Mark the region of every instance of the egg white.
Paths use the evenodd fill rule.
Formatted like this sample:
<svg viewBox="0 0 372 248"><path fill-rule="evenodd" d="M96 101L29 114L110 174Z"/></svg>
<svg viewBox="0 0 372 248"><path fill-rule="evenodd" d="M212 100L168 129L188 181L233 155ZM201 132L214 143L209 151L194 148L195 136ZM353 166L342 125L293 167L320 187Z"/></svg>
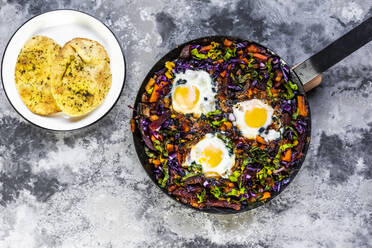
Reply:
<svg viewBox="0 0 372 248"><path fill-rule="evenodd" d="M235 117L235 121L234 124L238 127L241 132L243 136L249 139L255 139L258 134L267 141L274 140L280 138L280 132L270 129L267 133L263 132L261 133L258 131L262 128L266 129L272 122L272 118L274 113L274 109L272 107L261 100L255 99L249 100L237 103L233 108L233 113ZM255 128L248 126L245 121L245 112L254 108L264 108L266 111L266 117L267 117L265 122L262 126Z"/></svg>
<svg viewBox="0 0 372 248"><path fill-rule="evenodd" d="M216 93L213 90L212 79L209 74L209 73L203 70L187 70L183 73L176 73L175 76L173 85L171 93L172 99L172 106L174 110L180 113L187 114L192 113L198 116L216 110L215 97ZM185 111L185 108L174 100L174 93L178 85L181 85L190 87L194 86L200 91L199 100L193 108Z"/></svg>
<svg viewBox="0 0 372 248"><path fill-rule="evenodd" d="M204 138L200 140L197 144L192 147L191 150L184 163L186 167L190 165L194 162L201 165L204 174L212 173L216 173L222 177L227 178L231 174L231 170L235 163L235 157L234 153L231 154L223 141L214 134L206 134ZM201 155L204 149L211 145L221 150L223 154L221 162L215 167L211 168L201 162Z"/></svg>

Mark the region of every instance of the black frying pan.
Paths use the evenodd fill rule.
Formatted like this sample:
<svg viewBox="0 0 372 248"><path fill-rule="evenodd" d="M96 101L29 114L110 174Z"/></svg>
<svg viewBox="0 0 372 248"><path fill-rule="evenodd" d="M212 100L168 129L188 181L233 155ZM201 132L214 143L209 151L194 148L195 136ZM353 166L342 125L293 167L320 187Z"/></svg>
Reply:
<svg viewBox="0 0 372 248"><path fill-rule="evenodd" d="M290 75L292 82L296 83L299 88L299 92L303 94L316 86L321 82L321 78L320 74L346 57L367 43L372 40L372 16L358 26L310 58L294 67L290 71ZM215 208L215 207L199 209L195 208L176 200L174 196L168 194L167 190L159 186L155 178L152 165L148 164L148 159L144 148L145 146L140 132L137 127L133 134L135 148L140 161L148 175L157 186L166 194L178 202L188 207L205 212L212 213L227 214L241 212L249 210L265 204L260 201L247 205L243 205L240 211L226 208ZM190 41L176 47L159 60L152 68L143 81L136 98L134 107L136 110L142 96L145 91L145 86L154 73L164 68L165 61L171 61L179 57L181 50L187 45L197 44L206 45L213 41L223 43L225 38L239 42L248 41L237 37L225 36L209 36ZM304 147L303 152L304 156L292 168L290 178L291 183L300 169L305 158L309 145L308 141ZM282 186L280 192L272 192L272 197L267 201L270 201L284 190L289 183ZM309 120L307 132L307 136L311 138L311 117L309 108ZM132 117L136 116L135 110ZM307 100L305 95L306 103L309 106ZM276 55L272 50L268 49L275 55ZM266 48L260 44L257 45Z"/></svg>

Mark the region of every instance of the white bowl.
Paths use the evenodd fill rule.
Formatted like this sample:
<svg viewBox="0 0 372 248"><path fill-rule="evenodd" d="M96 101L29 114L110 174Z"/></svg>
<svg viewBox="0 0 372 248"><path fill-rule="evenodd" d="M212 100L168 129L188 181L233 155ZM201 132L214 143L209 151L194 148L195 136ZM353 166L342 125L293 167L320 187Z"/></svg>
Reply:
<svg viewBox="0 0 372 248"><path fill-rule="evenodd" d="M117 39L111 30L101 22L88 14L72 10L55 10L34 17L27 21L17 30L11 38L6 48L3 56L1 73L2 77L3 88L7 97L14 108L24 119L38 126L46 129L62 131L73 130L88 126L96 122L106 115L114 106L121 94L124 85L126 69L124 56L120 45ZM103 103L92 112L84 116L78 118L74 117L70 117L62 113L59 113L48 116L42 116L32 113L23 102L16 88L14 73L16 63L18 55L25 42L31 37L36 35L44 35L53 39L62 46L70 40L77 37L95 40L104 46L111 60L110 64L112 75L112 85Z"/></svg>

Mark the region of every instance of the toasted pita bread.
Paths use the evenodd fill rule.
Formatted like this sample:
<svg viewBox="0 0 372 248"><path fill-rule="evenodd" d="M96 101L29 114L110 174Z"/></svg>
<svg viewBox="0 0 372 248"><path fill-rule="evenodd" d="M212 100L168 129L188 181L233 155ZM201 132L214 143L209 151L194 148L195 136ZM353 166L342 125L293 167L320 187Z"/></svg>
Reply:
<svg viewBox="0 0 372 248"><path fill-rule="evenodd" d="M17 89L25 105L34 113L41 115L48 115L54 113L61 111L60 110L53 97L51 90L51 70L53 62L55 61L61 48L54 40L44 36L34 36L27 41L19 53L15 69L15 80Z"/></svg>
<svg viewBox="0 0 372 248"><path fill-rule="evenodd" d="M72 116L82 116L92 111L103 102L111 86L112 78L110 67L110 60L106 51L102 45L95 41L82 38L75 38L64 45L59 54L53 68L53 74L52 93L58 105L65 114Z"/></svg>

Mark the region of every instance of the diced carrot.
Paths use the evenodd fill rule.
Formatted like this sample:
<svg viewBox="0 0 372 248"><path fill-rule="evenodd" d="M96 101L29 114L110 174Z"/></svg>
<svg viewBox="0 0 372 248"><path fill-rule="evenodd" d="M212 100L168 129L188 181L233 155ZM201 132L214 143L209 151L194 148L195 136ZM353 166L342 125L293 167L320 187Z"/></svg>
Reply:
<svg viewBox="0 0 372 248"><path fill-rule="evenodd" d="M261 146L260 144L260 149L263 149L261 150L265 149L266 146L262 144Z"/></svg>
<svg viewBox="0 0 372 248"><path fill-rule="evenodd" d="M253 55L254 57L259 59L262 60L267 60L268 57L260 53L253 53Z"/></svg>
<svg viewBox="0 0 372 248"><path fill-rule="evenodd" d="M190 129L186 122L184 122L182 128L183 126L183 131L186 133L190 131Z"/></svg>
<svg viewBox="0 0 372 248"><path fill-rule="evenodd" d="M167 148L168 152L170 152L174 151L174 145L170 144L167 144Z"/></svg>
<svg viewBox="0 0 372 248"><path fill-rule="evenodd" d="M278 71L276 71L276 74L275 81L278 82L281 80L283 75L282 72Z"/></svg>
<svg viewBox="0 0 372 248"><path fill-rule="evenodd" d="M217 60L218 63L223 63L225 61L222 59Z"/></svg>
<svg viewBox="0 0 372 248"><path fill-rule="evenodd" d="M227 68L230 72L232 65L232 64L229 64Z"/></svg>
<svg viewBox="0 0 372 248"><path fill-rule="evenodd" d="M251 97L253 93L252 89L249 89L248 92L248 96Z"/></svg>
<svg viewBox="0 0 372 248"><path fill-rule="evenodd" d="M168 108L170 104L170 100L169 97L166 97L162 100L164 101L164 105L167 109Z"/></svg>
<svg viewBox="0 0 372 248"><path fill-rule="evenodd" d="M260 200L264 200L270 198L271 196L270 192L264 192L261 198L260 199Z"/></svg>
<svg viewBox="0 0 372 248"><path fill-rule="evenodd" d="M156 85L155 83L154 88L150 97L149 102L151 102L152 103L157 101L159 97L160 93L159 95L159 91L161 88L157 83Z"/></svg>
<svg viewBox="0 0 372 248"><path fill-rule="evenodd" d="M225 122L223 123L224 125L227 129L231 129L232 127L232 123L230 122Z"/></svg>
<svg viewBox="0 0 372 248"><path fill-rule="evenodd" d="M204 46L199 50L205 52L210 50L212 47L212 45L207 45L209 46Z"/></svg>
<svg viewBox="0 0 372 248"><path fill-rule="evenodd" d="M149 91L154 84L155 83L155 79L154 78L150 78L150 79L147 84L145 88L146 91Z"/></svg>
<svg viewBox="0 0 372 248"><path fill-rule="evenodd" d="M258 48L252 44L247 48L247 51L250 53L257 53L258 52Z"/></svg>
<svg viewBox="0 0 372 248"><path fill-rule="evenodd" d="M258 134L256 137L257 142L262 144L266 144L265 140L260 136Z"/></svg>
<svg viewBox="0 0 372 248"><path fill-rule="evenodd" d="M299 113L297 113L301 116L306 117L308 113L305 103L305 98L302 96L297 96L297 98Z"/></svg>
<svg viewBox="0 0 372 248"><path fill-rule="evenodd" d="M154 165L160 165L161 163L160 159L153 159L152 162Z"/></svg>
<svg viewBox="0 0 372 248"><path fill-rule="evenodd" d="M248 64L249 63L247 59L248 58L243 57L241 60L246 64Z"/></svg>
<svg viewBox="0 0 372 248"><path fill-rule="evenodd" d="M290 162L291 160L291 156L292 154L291 149L287 149L285 152L284 156L282 158L283 161Z"/></svg>
<svg viewBox="0 0 372 248"><path fill-rule="evenodd" d="M151 121L155 121L156 120L160 118L156 115L151 115L150 118Z"/></svg>
<svg viewBox="0 0 372 248"><path fill-rule="evenodd" d="M226 75L226 70L220 73L221 77L225 77Z"/></svg>
<svg viewBox="0 0 372 248"><path fill-rule="evenodd" d="M270 90L274 97L278 95L279 90L274 88L271 88Z"/></svg>
<svg viewBox="0 0 372 248"><path fill-rule="evenodd" d="M233 42L227 39L224 40L224 45L228 47L230 47L231 46Z"/></svg>
<svg viewBox="0 0 372 248"><path fill-rule="evenodd" d="M131 129L132 134L135 130L135 121L132 117L130 121Z"/></svg>
<svg viewBox="0 0 372 248"><path fill-rule="evenodd" d="M243 54L243 50L239 50L237 53L239 54L237 55L242 55Z"/></svg>

